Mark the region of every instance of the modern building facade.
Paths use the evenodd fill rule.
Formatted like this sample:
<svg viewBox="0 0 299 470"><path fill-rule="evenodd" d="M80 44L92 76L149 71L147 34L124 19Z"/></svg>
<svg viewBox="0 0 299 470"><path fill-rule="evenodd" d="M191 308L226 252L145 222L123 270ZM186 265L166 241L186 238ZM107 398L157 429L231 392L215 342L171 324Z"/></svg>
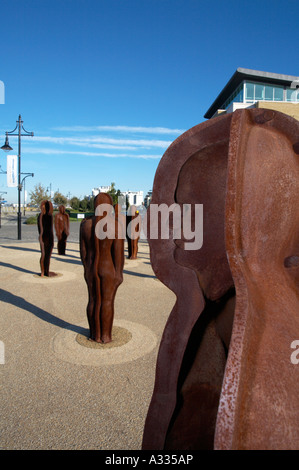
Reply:
<svg viewBox="0 0 299 470"><path fill-rule="evenodd" d="M242 68L238 68L234 74L207 111L204 116L207 120L224 113L230 113L241 108L264 108L277 110L289 115L299 120L299 76L294 76L265 72Z"/></svg>
<svg viewBox="0 0 299 470"><path fill-rule="evenodd" d="M138 206L142 205L143 201L143 191L125 191L127 192L122 192L122 195L126 197L131 207L133 204L134 206Z"/></svg>
<svg viewBox="0 0 299 470"><path fill-rule="evenodd" d="M107 193L107 192L111 190L111 185L109 186L100 186L97 188L93 188L92 191L92 196L94 197L100 193L101 192Z"/></svg>
<svg viewBox="0 0 299 470"><path fill-rule="evenodd" d="M152 197L152 190L149 190L144 199L144 205L147 209L150 204Z"/></svg>
<svg viewBox="0 0 299 470"><path fill-rule="evenodd" d="M139 206L143 204L143 191L131 191L127 190L129 191L122 191L121 193L124 198L126 198L130 205L132 205ZM92 191L92 197L95 197L97 194L105 192L106 193L110 191L111 190L111 186L100 186L97 188L93 188Z"/></svg>

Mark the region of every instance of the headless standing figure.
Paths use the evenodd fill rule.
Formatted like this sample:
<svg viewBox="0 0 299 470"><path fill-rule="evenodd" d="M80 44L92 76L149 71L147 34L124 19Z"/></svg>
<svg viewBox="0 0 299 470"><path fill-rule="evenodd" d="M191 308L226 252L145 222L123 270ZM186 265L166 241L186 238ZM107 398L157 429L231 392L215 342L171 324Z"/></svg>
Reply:
<svg viewBox="0 0 299 470"><path fill-rule="evenodd" d="M111 197L105 193L101 193L96 196L94 205L96 215L82 221L80 228L80 252L81 258L84 268L84 275L88 290L88 297L87 314L90 331L90 340L100 343L108 343L112 341L112 329L114 314L114 301L117 289L123 280L124 252L124 239L120 236L119 231L118 218L113 216L112 211L113 209ZM97 224L103 222L104 217L109 227L115 228L115 234L114 238L109 238L99 239L96 234L96 230ZM105 204L107 211L100 215L98 215L101 204Z"/></svg>
<svg viewBox="0 0 299 470"><path fill-rule="evenodd" d="M55 273L50 273L49 269L50 261L51 256L54 243L53 224L53 207L50 201L44 200L41 204L41 211L38 217L38 223L39 239L41 250L40 266L41 268L41 277L48 276L55 276Z"/></svg>
<svg viewBox="0 0 299 470"><path fill-rule="evenodd" d="M140 233L141 225L141 219L140 215L135 206L130 206L126 219L128 254L128 258L132 260L137 259L138 247L138 242Z"/></svg>
<svg viewBox="0 0 299 470"><path fill-rule="evenodd" d="M58 242L57 245L58 254L61 255L65 255L67 237L69 236L69 216L65 211L65 207L62 205L59 206L59 211L55 216L55 229Z"/></svg>

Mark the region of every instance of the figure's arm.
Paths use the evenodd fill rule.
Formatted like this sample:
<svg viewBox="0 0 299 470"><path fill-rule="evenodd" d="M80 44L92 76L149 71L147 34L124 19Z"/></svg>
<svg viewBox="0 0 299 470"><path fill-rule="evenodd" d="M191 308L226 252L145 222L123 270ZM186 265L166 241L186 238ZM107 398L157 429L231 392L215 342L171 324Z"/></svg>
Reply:
<svg viewBox="0 0 299 470"><path fill-rule="evenodd" d="M58 230L58 216L56 215L58 215L57 213L54 217L54 225L56 234L57 236Z"/></svg>
<svg viewBox="0 0 299 470"><path fill-rule="evenodd" d="M137 239L141 238L140 237L141 225L141 218L139 214L137 217L137 221L136 221L137 223L135 227L135 232L139 234L138 235Z"/></svg>
<svg viewBox="0 0 299 470"><path fill-rule="evenodd" d="M123 278L124 256L124 238L123 238L121 233L119 233L119 227L116 220L115 229L115 239L113 240L112 251L113 259L116 275L117 280L119 285L123 282Z"/></svg>
<svg viewBox="0 0 299 470"><path fill-rule="evenodd" d="M40 240L43 234L43 228L42 219L42 215L41 212L38 216L38 229Z"/></svg>
<svg viewBox="0 0 299 470"><path fill-rule="evenodd" d="M66 214L66 228L67 236L69 236L70 232L70 225L69 216L70 215Z"/></svg>
<svg viewBox="0 0 299 470"><path fill-rule="evenodd" d="M86 263L86 258L87 254L85 241L84 232L84 222L86 221L82 221L80 225L79 241L80 251L80 255L83 266L85 269Z"/></svg>

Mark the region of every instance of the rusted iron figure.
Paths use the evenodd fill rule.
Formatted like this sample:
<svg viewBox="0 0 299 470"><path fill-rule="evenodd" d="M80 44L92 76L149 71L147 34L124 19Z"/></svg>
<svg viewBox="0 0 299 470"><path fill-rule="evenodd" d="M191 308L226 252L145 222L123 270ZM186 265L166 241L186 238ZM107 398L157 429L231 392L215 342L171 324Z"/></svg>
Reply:
<svg viewBox="0 0 299 470"><path fill-rule="evenodd" d="M132 205L128 210L126 218L126 234L128 250L128 259L132 260L137 259L138 249L138 241L140 237L141 223L141 218L138 210L136 210L136 206Z"/></svg>
<svg viewBox="0 0 299 470"><path fill-rule="evenodd" d="M53 223L53 206L51 201L43 200L40 207L41 211L38 217L38 225L39 239L41 251L40 265L41 269L41 277L47 276L48 277L54 276L56 274L49 271L50 264L50 260L54 244Z"/></svg>
<svg viewBox="0 0 299 470"><path fill-rule="evenodd" d="M59 212L55 214L54 222L57 239L57 246L58 254L61 255L65 255L66 246L66 242L69 235L69 217L68 213L66 213L64 205L60 205L59 208Z"/></svg>
<svg viewBox="0 0 299 470"><path fill-rule="evenodd" d="M176 294L177 301L168 319L161 342L157 362L155 385L144 428L143 449L159 450L164 449L186 450L209 449L299 449L299 366L291 363L292 343L299 336L299 122L279 112L262 109L241 110L212 119L192 128L177 139L167 150L160 163L156 173L151 204L148 210L148 235L152 266L158 278ZM179 239L150 239L150 215L152 204L203 204L203 247L194 251L184 249L184 235Z"/></svg>
<svg viewBox="0 0 299 470"><path fill-rule="evenodd" d="M121 213L122 209L120 204L115 204L114 206L114 210L115 218L118 223L118 237L123 239L124 241L126 237L126 217L122 212Z"/></svg>
<svg viewBox="0 0 299 470"><path fill-rule="evenodd" d="M119 234L121 222L112 213L113 208L111 196L105 193L101 193L96 196L94 205L95 209L95 216L87 218L81 222L80 229L80 252L81 258L84 268L84 275L88 290L88 296L87 315L90 333L90 340L100 343L107 343L112 341L112 330L114 314L114 301L117 290L123 280L124 252L124 238L121 238ZM107 237L101 239L101 234L106 231L107 226Z"/></svg>

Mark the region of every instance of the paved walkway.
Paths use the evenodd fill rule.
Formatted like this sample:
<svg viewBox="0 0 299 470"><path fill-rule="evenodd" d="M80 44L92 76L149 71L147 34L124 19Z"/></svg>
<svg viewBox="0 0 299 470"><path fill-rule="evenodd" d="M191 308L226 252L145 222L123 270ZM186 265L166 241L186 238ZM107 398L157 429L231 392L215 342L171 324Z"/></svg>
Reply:
<svg viewBox="0 0 299 470"><path fill-rule="evenodd" d="M55 241L50 268L59 275L54 278L40 278L39 263L40 254L36 226L22 226L22 241L17 241L17 225L2 225L0 232L0 328L1 417L0 426L1 430L0 447L4 449L60 449L139 450L141 445L144 422L153 389L156 359L161 335L170 312L175 302L175 295L156 279L150 264L148 244L145 240L140 240L138 260L125 260L124 281L117 293L115 304L114 343L94 349L89 348L84 341L88 332L86 315L87 291L84 279L78 244L79 224L75 222L71 224L71 233L65 257L58 255ZM125 345L118 341L124 332Z"/></svg>

